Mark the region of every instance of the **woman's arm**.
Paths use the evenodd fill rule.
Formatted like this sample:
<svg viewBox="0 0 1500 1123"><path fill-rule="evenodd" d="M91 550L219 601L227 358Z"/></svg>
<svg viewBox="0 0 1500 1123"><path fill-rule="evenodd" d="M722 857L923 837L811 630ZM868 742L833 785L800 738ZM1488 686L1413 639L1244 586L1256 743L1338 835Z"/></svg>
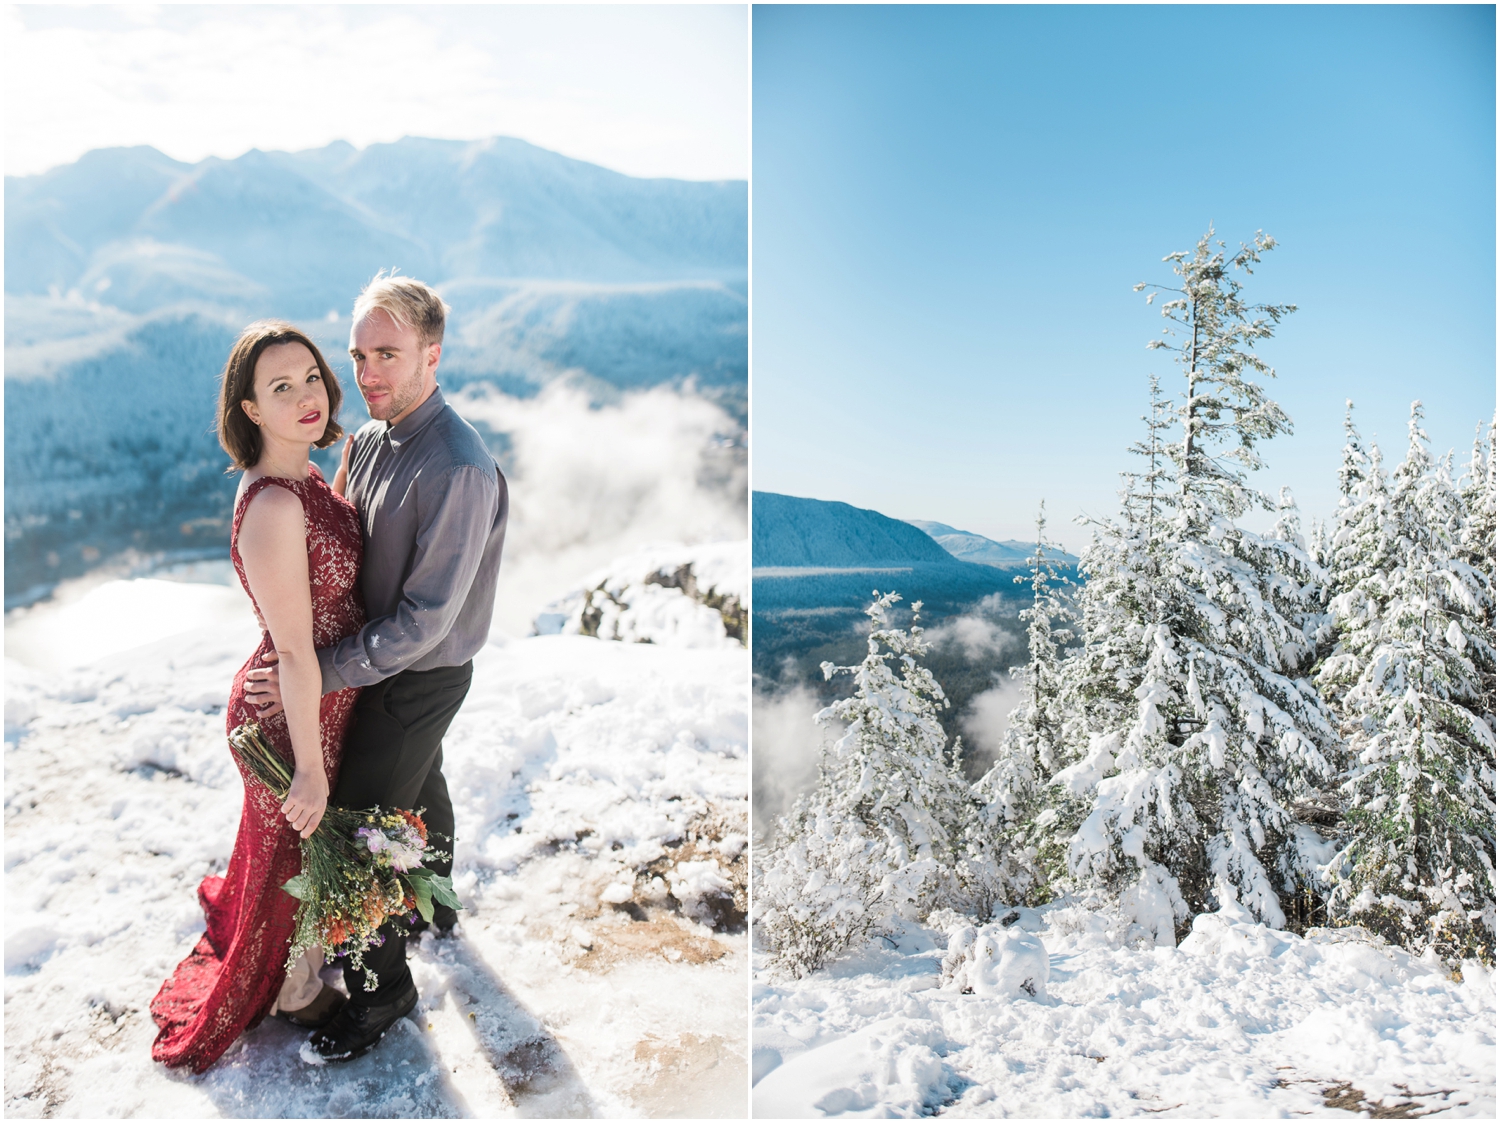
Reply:
<svg viewBox="0 0 1500 1123"><path fill-rule="evenodd" d="M238 543L247 581L278 653L282 699L295 759L293 783L281 811L304 839L315 830L324 813L329 792L321 746L320 721L321 674L313 643L313 622L304 512L298 498L280 486L271 486L254 496L242 520Z"/></svg>

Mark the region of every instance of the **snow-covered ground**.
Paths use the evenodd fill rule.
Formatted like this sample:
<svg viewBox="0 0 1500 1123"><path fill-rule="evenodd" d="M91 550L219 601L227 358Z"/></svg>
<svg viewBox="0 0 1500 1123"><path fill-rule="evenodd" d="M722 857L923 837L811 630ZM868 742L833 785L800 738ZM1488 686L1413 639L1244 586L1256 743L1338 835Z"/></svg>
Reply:
<svg viewBox="0 0 1500 1123"><path fill-rule="evenodd" d="M959 942L960 918L940 927L913 925L798 982L772 978L758 962L752 989L753 1113L756 1117L905 1117L932 1114L960 1117L1095 1117L1123 1115L1273 1117L1354 1112L1390 1118L1424 1115L1496 1117L1494 975L1472 964L1457 979L1439 964L1321 929L1304 938L1252 923L1244 911L1203 915L1179 947L1127 946L1097 912L1055 906L1039 911L1015 910L1014 926L1031 930L1047 949L1049 969L1034 998L1013 988L1006 994L942 967L950 934ZM990 933L1006 944L997 922Z"/></svg>
<svg viewBox="0 0 1500 1123"><path fill-rule="evenodd" d="M208 583L110 581L73 600L13 614L7 623L6 702L5 1104L7 1116L412 1116L744 1115L747 1095L745 882L747 821L748 654L735 644L690 648L559 635L494 641L476 658L474 685L445 742L445 766L458 816L455 885L466 906L456 939L424 938L410 958L422 1001L373 1053L346 1066L310 1067L298 1058L304 1035L268 1018L201 1077L153 1064L149 999L204 927L193 890L204 875L225 866L238 818L242 789L223 738L223 708L232 674L258 639L241 591Z"/></svg>

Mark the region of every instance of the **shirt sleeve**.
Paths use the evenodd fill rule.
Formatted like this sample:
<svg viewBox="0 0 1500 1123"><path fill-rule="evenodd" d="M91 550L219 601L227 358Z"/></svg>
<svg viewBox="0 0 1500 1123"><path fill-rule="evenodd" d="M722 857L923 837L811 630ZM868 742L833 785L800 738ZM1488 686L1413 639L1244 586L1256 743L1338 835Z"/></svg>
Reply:
<svg viewBox="0 0 1500 1123"><path fill-rule="evenodd" d="M496 473L471 465L453 467L437 487L419 489L418 527L410 573L403 583L401 599L394 614L368 622L360 631L318 652L324 694L347 687L373 685L404 670L443 640L451 631L468 596L498 511L499 496Z"/></svg>

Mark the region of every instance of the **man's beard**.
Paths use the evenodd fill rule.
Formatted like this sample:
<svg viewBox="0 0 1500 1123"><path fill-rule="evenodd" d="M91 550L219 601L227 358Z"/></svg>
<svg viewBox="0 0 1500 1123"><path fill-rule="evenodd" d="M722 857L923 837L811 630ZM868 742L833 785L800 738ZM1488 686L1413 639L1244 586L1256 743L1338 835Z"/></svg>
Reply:
<svg viewBox="0 0 1500 1123"><path fill-rule="evenodd" d="M405 379L391 385L390 399L383 410L383 416L377 417L371 412L372 418L376 420L388 420L397 416L407 409L421 394L423 383L421 361Z"/></svg>

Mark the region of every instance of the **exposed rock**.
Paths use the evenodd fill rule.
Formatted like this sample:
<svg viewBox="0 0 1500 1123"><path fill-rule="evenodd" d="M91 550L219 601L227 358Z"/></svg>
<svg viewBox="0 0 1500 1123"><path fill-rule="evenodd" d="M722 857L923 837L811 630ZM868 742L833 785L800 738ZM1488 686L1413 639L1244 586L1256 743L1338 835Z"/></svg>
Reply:
<svg viewBox="0 0 1500 1123"><path fill-rule="evenodd" d="M617 560L585 582L583 587L548 604L534 621L537 634L577 634L610 640L687 647L747 646L749 571L746 541L696 545L654 547Z"/></svg>

